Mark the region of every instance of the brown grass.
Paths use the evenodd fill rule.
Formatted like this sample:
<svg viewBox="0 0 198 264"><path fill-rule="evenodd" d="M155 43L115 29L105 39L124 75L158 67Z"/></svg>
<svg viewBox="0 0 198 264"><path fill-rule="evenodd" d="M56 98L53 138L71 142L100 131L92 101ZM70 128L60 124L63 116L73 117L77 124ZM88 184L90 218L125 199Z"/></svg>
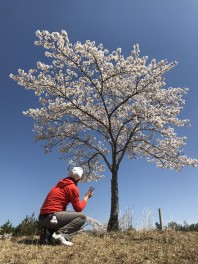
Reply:
<svg viewBox="0 0 198 264"><path fill-rule="evenodd" d="M74 245L72 247L58 246L42 246L38 244L38 240L36 237L30 238L16 238L0 240L0 263L3 264L55 264L69 263L76 264L95 264L99 263L112 264L133 264L140 263L149 264L154 263L167 264L171 263L176 264L190 263L194 264L198 264L198 232L186 232L166 231L162 232L156 231L135 231L131 230L126 232L96 234L90 233L80 233L73 238Z"/></svg>

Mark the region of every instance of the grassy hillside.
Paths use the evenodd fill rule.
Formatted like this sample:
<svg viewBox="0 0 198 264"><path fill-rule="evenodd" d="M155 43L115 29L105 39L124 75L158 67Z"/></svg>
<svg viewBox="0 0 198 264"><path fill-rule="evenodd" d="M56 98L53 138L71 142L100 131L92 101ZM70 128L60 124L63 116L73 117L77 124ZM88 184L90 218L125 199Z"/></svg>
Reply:
<svg viewBox="0 0 198 264"><path fill-rule="evenodd" d="M80 233L73 238L74 245L72 247L58 246L42 246L38 244L38 237L26 238L16 238L0 240L0 263L5 264L9 263L16 264L59 264L63 263L82 264L94 264L98 263L113 264L131 264L142 263L147 264L154 263L154 264L161 263L168 264L170 263L177 264L187 263L198 264L198 232L186 232L166 231L162 232L152 231L131 231L119 233L105 233L101 234L85 233Z"/></svg>

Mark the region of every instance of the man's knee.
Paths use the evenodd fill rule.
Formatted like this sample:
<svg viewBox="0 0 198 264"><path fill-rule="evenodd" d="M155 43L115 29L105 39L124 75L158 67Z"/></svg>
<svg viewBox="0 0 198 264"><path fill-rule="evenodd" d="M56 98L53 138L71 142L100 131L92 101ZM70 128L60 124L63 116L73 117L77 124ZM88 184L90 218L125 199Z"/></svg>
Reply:
<svg viewBox="0 0 198 264"><path fill-rule="evenodd" d="M80 214L80 218L85 221L86 221L87 217L85 214L81 213Z"/></svg>

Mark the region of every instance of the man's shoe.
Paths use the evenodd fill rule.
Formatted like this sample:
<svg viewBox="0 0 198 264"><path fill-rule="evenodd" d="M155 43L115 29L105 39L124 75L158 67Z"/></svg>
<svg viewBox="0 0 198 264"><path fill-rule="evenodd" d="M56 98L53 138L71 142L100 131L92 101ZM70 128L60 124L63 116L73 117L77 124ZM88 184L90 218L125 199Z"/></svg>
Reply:
<svg viewBox="0 0 198 264"><path fill-rule="evenodd" d="M50 240L53 232L45 227L42 227L41 231L40 232L40 236L39 243L42 244L50 244Z"/></svg>
<svg viewBox="0 0 198 264"><path fill-rule="evenodd" d="M73 243L67 240L66 240L64 236L60 234L57 234L54 232L51 238L51 240L53 243L57 243L62 245L71 246L73 245Z"/></svg>

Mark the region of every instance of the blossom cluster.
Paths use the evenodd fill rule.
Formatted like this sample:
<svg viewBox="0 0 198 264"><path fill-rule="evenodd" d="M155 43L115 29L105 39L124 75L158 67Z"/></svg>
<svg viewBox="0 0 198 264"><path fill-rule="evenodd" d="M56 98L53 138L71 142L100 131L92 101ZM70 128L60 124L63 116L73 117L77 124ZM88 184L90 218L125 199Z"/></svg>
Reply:
<svg viewBox="0 0 198 264"><path fill-rule="evenodd" d="M185 103L183 98L188 89L167 87L163 76L178 63L174 62L170 63L165 59L158 62L154 59L149 62L147 56L140 57L139 45L135 44L130 56L124 57L120 48L110 53L101 43L97 46L95 42L88 40L83 43L78 41L74 44L71 43L65 31L51 33L37 30L36 35L39 39L34 43L47 49L44 55L53 61L50 65L38 61L36 69L32 69L28 72L19 69L17 75L10 74L10 77L27 89L33 90L41 103L41 108L27 110L24 114L35 119L34 129L37 133L36 140L42 140L46 141L45 150L50 152L53 147L58 145L60 151L66 159L71 158L73 163L83 165L86 172L85 180L99 179L105 163L112 172L112 157L115 157L117 169L126 152L130 158L144 157L150 162L155 162L157 166L171 168L179 170L186 165L197 166L197 160L189 158L183 155L182 148L185 144L186 137L178 137L174 128L189 124L189 120L182 120L177 118Z"/></svg>

